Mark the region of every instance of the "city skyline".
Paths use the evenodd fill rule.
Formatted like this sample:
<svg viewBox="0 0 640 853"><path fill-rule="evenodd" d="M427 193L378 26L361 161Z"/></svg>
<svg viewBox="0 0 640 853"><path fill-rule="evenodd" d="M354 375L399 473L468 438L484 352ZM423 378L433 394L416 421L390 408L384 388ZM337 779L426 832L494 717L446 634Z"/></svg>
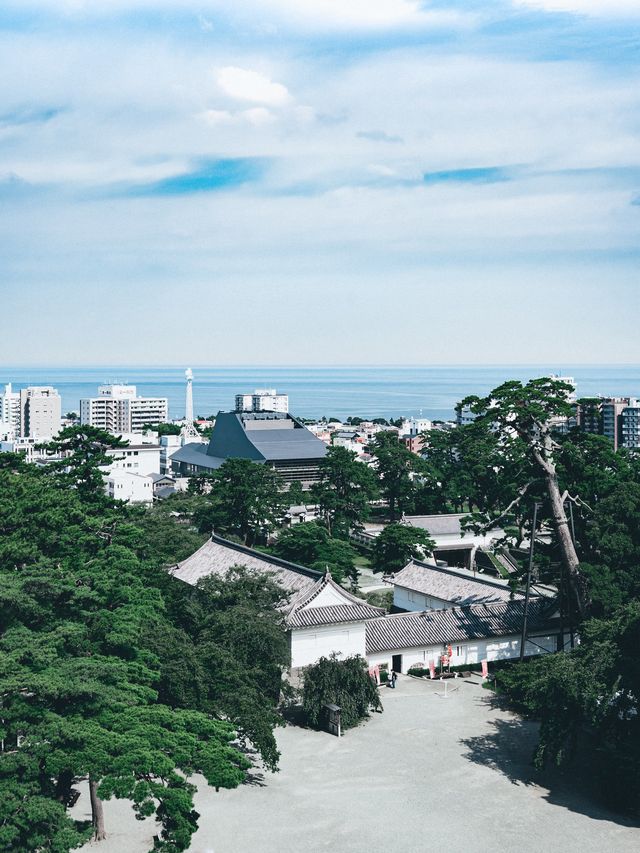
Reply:
<svg viewBox="0 0 640 853"><path fill-rule="evenodd" d="M308 364L613 364L639 361L632 329L640 319L637 279L640 229L640 73L632 30L640 24L640 6L630 0L522 0L486 2L375 0L345 4L328 0L252 0L239 7L221 0L121 0L98 3L8 0L0 16L4 67L0 124L0 263L3 327L0 362L24 365Z"/></svg>

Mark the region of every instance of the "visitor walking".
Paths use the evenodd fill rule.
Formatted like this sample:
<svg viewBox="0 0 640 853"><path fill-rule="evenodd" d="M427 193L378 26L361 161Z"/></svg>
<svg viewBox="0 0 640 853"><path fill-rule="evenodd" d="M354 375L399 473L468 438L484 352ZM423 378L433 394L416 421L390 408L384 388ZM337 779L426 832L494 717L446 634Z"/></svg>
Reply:
<svg viewBox="0 0 640 853"><path fill-rule="evenodd" d="M397 676L394 670L391 671L390 684L392 689L395 689L396 685Z"/></svg>

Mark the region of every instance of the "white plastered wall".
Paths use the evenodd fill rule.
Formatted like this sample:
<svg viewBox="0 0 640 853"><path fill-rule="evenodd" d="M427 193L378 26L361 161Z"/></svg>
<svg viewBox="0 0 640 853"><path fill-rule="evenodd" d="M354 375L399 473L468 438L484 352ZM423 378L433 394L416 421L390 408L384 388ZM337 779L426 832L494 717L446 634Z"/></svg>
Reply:
<svg viewBox="0 0 640 853"><path fill-rule="evenodd" d="M365 657L365 623L343 623L331 626L322 626L311 628L291 629L291 664L292 668L302 667L317 662L320 657L327 657L334 652L343 658L358 655Z"/></svg>

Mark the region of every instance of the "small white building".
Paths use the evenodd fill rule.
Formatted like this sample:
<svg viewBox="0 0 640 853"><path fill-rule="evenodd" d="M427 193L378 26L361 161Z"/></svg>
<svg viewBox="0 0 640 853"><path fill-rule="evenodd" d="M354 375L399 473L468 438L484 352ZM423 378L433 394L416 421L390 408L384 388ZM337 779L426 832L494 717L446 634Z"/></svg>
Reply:
<svg viewBox="0 0 640 853"><path fill-rule="evenodd" d="M226 540L214 534L199 550L175 567L173 576L187 583L195 584L203 577L213 574L225 576L230 569L240 565L268 575L289 593L289 599L282 604L290 637L291 667L295 669L317 662L322 657L333 653L345 657L358 654L364 657L366 653L366 621L381 616L384 612L351 594L334 582L328 572L324 575L312 570Z"/></svg>
<svg viewBox="0 0 640 853"><path fill-rule="evenodd" d="M214 574L224 578L231 568L241 566L266 574L282 587L288 598L280 605L285 616L291 651L291 666L294 671L335 653L340 657L359 655L366 658L371 666L383 664L399 672L406 672L410 667L438 662L442 654L451 646L451 665L464 665L518 657L524 610L522 597L512 600L491 600L481 603L408 613L388 614L351 594L333 581L329 573L323 574L226 540L214 534L201 548L173 569L173 577L194 586L201 578ZM526 656L556 651L558 645L559 623L556 600L538 597L529 602ZM442 599L451 602L453 595L445 592Z"/></svg>
<svg viewBox="0 0 640 853"><path fill-rule="evenodd" d="M149 504L153 502L153 483L150 477L131 472L120 468L116 468L105 474L105 491L110 498L131 503L144 503Z"/></svg>
<svg viewBox="0 0 640 853"><path fill-rule="evenodd" d="M110 448L106 452L113 460L108 469L110 471L120 469L144 476L160 473L160 458L161 450L159 444L131 444L122 448Z"/></svg>
<svg viewBox="0 0 640 853"><path fill-rule="evenodd" d="M488 549L498 540L504 537L504 530L497 527L489 530L483 534L476 534L470 530L464 530L461 523L466 514L458 513L447 514L403 516L402 523L425 531L435 543L433 554L434 559L468 568L474 568L476 552L478 548ZM352 533L352 538L360 544L368 548L372 548L376 538L384 528L385 524L366 524L363 530Z"/></svg>
<svg viewBox="0 0 640 853"><path fill-rule="evenodd" d="M384 665L400 674L412 667L428 668L430 663L438 665L441 656L451 650L450 665L455 666L478 664L483 660L492 661L519 658L524 606L523 600L486 604L479 604L442 610L387 615L367 623L367 658L371 666ZM553 652L561 645L565 648L567 639L559 640L559 621L554 603L539 599L529 603L527 640L524 655L529 656Z"/></svg>

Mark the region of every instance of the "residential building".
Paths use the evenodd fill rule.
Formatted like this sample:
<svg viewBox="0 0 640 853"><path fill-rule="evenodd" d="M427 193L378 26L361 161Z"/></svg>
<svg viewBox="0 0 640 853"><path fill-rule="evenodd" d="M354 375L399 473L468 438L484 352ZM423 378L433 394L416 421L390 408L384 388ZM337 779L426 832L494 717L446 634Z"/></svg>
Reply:
<svg viewBox="0 0 640 853"><path fill-rule="evenodd" d="M343 447L348 450L355 453L359 456L365 452L366 442L364 435L356 431L344 430L334 431L331 435L331 445L339 447Z"/></svg>
<svg viewBox="0 0 640 853"><path fill-rule="evenodd" d="M166 422L168 418L168 398L137 396L136 385L111 384L98 387L98 397L80 399L80 423L102 428L115 435L139 432L143 431L145 425Z"/></svg>
<svg viewBox="0 0 640 853"><path fill-rule="evenodd" d="M464 406L458 406L456 409L456 422L457 426L462 426L467 425L471 423L476 419L476 415L473 413L468 405Z"/></svg>
<svg viewBox="0 0 640 853"><path fill-rule="evenodd" d="M629 449L633 449L640 448L640 401L631 397L628 405L621 411L621 431L622 447Z"/></svg>
<svg viewBox="0 0 640 853"><path fill-rule="evenodd" d="M214 429L208 445L194 442L186 444L171 456L173 473L183 476L187 476L218 469L228 458L242 458L269 465L282 477L284 483L301 482L303 488L307 488L319 479L319 464L326 454L327 446L309 431L302 423L289 414L281 413L253 413L222 412L217 415Z"/></svg>
<svg viewBox="0 0 640 853"><path fill-rule="evenodd" d="M602 434L608 437L613 443L614 450L618 450L622 443L622 411L629 406L630 402L629 398L618 397L605 399L602 404Z"/></svg>
<svg viewBox="0 0 640 853"><path fill-rule="evenodd" d="M236 404L235 408L236 412L273 412L288 413L289 409L289 404L288 395L281 394L277 394L275 389L257 389L251 394L239 394L235 396Z"/></svg>
<svg viewBox="0 0 640 853"><path fill-rule="evenodd" d="M151 477L139 474L119 468L115 469L105 474L105 491L110 498L131 503L153 503L153 483Z"/></svg>
<svg viewBox="0 0 640 853"><path fill-rule="evenodd" d="M579 430L583 432L588 432L598 434L602 434L602 414L603 398L597 397L595 398L583 398L576 402L576 423Z"/></svg>
<svg viewBox="0 0 640 853"><path fill-rule="evenodd" d="M105 451L113 460L107 471L112 472L117 469L126 470L144 476L160 473L161 446L157 444L130 444L123 448L112 448Z"/></svg>
<svg viewBox="0 0 640 853"><path fill-rule="evenodd" d="M61 428L61 399L57 390L50 386L31 386L20 391L20 435L25 437L38 438L50 438L58 434Z"/></svg>
<svg viewBox="0 0 640 853"><path fill-rule="evenodd" d="M20 392L12 390L12 386L10 382L4 386L4 390L0 395L0 428L3 432L8 431L13 431L13 435L20 436Z"/></svg>
<svg viewBox="0 0 640 853"><path fill-rule="evenodd" d="M413 437L432 429L432 422L430 419L421 417L418 418L412 417L403 421L400 431L401 436L409 436Z"/></svg>

